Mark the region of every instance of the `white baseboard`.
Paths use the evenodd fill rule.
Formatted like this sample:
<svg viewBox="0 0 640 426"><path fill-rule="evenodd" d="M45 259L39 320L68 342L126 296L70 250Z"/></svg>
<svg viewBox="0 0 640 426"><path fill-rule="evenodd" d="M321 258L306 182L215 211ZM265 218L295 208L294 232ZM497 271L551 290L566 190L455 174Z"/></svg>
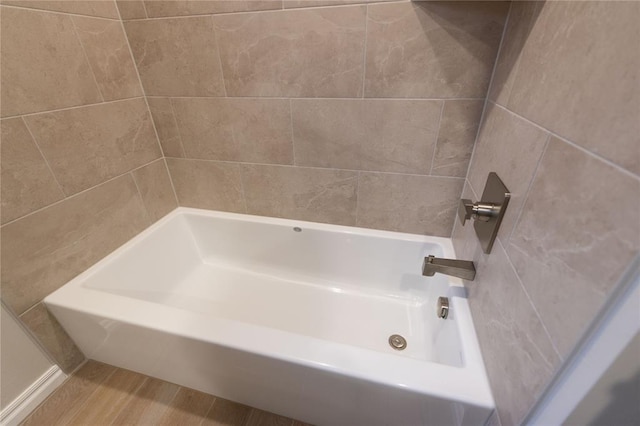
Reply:
<svg viewBox="0 0 640 426"><path fill-rule="evenodd" d="M67 377L57 366L53 366L48 370L28 388L20 395L0 412L0 426L16 426L21 422L43 401L59 386L64 382Z"/></svg>

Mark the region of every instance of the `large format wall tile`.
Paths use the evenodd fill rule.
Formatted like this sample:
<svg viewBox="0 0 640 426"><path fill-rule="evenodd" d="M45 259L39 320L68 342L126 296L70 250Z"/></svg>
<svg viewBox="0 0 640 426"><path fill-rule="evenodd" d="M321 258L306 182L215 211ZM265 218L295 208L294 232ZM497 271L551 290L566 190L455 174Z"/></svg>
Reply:
<svg viewBox="0 0 640 426"><path fill-rule="evenodd" d="M239 166L231 163L200 160L167 158L167 163L178 199L179 205L189 207L245 213L245 205Z"/></svg>
<svg viewBox="0 0 640 426"><path fill-rule="evenodd" d="M480 121L484 104L484 100L447 100L444 105L438 135L436 150L431 171L431 175L461 177L466 176Z"/></svg>
<svg viewBox="0 0 640 426"><path fill-rule="evenodd" d="M1 163L1 220L3 224L50 204L63 198L64 196L52 173L21 118L12 118L0 121Z"/></svg>
<svg viewBox="0 0 640 426"><path fill-rule="evenodd" d="M499 230L498 237L506 244L522 208L530 184L533 179L536 168L545 148L548 137L548 133L538 127L495 105L489 104L485 113L485 120L476 144L474 162L469 171L468 180L476 193L481 197L489 172L496 172L511 193L509 204Z"/></svg>
<svg viewBox="0 0 640 426"><path fill-rule="evenodd" d="M83 46L104 100L111 100L135 97L143 94L124 31L120 22L95 18L73 17L78 35Z"/></svg>
<svg viewBox="0 0 640 426"><path fill-rule="evenodd" d="M69 374L85 360L85 357L59 323L47 310L43 303L39 303L20 316L21 321L26 325L33 334L46 349L63 371Z"/></svg>
<svg viewBox="0 0 640 426"><path fill-rule="evenodd" d="M150 223L131 175L126 175L44 209L2 227L1 272L2 298L17 314L21 314L72 278L82 272L116 248L140 232Z"/></svg>
<svg viewBox="0 0 640 426"><path fill-rule="evenodd" d="M284 99L177 98L172 100L178 126L187 158L264 163L293 164L293 150L291 132L291 114L289 101Z"/></svg>
<svg viewBox="0 0 640 426"><path fill-rule="evenodd" d="M210 16L191 18L163 19L141 21L129 21L124 23L146 95L171 96L224 96L224 88L218 55L218 50Z"/></svg>
<svg viewBox="0 0 640 426"><path fill-rule="evenodd" d="M640 2L546 2L523 48L508 104L511 110L594 152L619 164L636 174L640 174L640 93L637 74L640 67L640 50L636 41L640 39Z"/></svg>
<svg viewBox="0 0 640 426"><path fill-rule="evenodd" d="M132 172L135 181L147 211L149 218L153 222L161 218L178 206L176 198L164 159L159 159Z"/></svg>
<svg viewBox="0 0 640 426"><path fill-rule="evenodd" d="M145 5L149 18L189 15L198 15L237 12L278 9L282 9L282 0L235 0L231 1L209 0L146 0Z"/></svg>
<svg viewBox="0 0 640 426"><path fill-rule="evenodd" d="M365 93L365 97L468 97L483 98L486 94L508 8L507 2L405 2L389 4L377 4L368 6Z"/></svg>
<svg viewBox="0 0 640 426"><path fill-rule="evenodd" d="M115 19L119 19L118 11L116 10L116 6L113 0L22 0L1 0L1 4L13 5L30 8L85 15Z"/></svg>
<svg viewBox="0 0 640 426"><path fill-rule="evenodd" d="M515 229L508 250L516 269L562 356L567 356L583 331L610 293L626 266L640 249L640 223L638 219L638 207L640 203L640 181L556 138L552 138L542 160L520 220Z"/></svg>
<svg viewBox="0 0 640 426"><path fill-rule="evenodd" d="M2 53L1 70L1 116L7 116L99 102L102 98L80 43L76 35L72 19L68 16L25 9L2 8L1 22L2 32L1 49Z"/></svg>
<svg viewBox="0 0 640 426"><path fill-rule="evenodd" d="M25 118L27 123L65 193L69 195L91 187L149 162L161 156L150 115L143 98L29 116Z"/></svg>
<svg viewBox="0 0 640 426"><path fill-rule="evenodd" d="M229 96L350 97L359 97L362 92L363 58L366 7L361 6L296 10L267 13L256 13L216 16L213 17L218 39L227 92Z"/></svg>
<svg viewBox="0 0 640 426"><path fill-rule="evenodd" d="M507 25L500 50L500 54L496 61L494 73L488 98L506 107L508 100L520 61L521 54L537 17L544 6L545 2L537 1L514 1L511 5Z"/></svg>
<svg viewBox="0 0 640 426"><path fill-rule="evenodd" d="M163 152L166 157L184 157L184 151L170 99L168 98L157 98L149 97L147 100L149 107Z"/></svg>
<svg viewBox="0 0 640 426"><path fill-rule="evenodd" d="M360 170L398 172L421 174L428 174L435 145L442 106L442 101L400 100L354 100L321 99L317 100L292 100L296 165Z"/></svg>
<svg viewBox="0 0 640 426"><path fill-rule="evenodd" d="M448 237L451 235L457 204L464 185L464 179L450 178L361 172L359 181L357 226L428 235Z"/></svg>
<svg viewBox="0 0 640 426"><path fill-rule="evenodd" d="M535 309L519 281L501 244L497 241L490 255L483 255L476 263L478 267L475 281L468 287L470 302L474 323L483 325L476 328L484 359L501 420L504 425L516 425L521 423L529 408L541 394L545 386L560 365L561 360L554 348Z"/></svg>
<svg viewBox="0 0 640 426"><path fill-rule="evenodd" d="M247 206L247 213L252 214L345 225L355 225L357 176L356 172L295 167L250 165L242 165L242 178Z"/></svg>

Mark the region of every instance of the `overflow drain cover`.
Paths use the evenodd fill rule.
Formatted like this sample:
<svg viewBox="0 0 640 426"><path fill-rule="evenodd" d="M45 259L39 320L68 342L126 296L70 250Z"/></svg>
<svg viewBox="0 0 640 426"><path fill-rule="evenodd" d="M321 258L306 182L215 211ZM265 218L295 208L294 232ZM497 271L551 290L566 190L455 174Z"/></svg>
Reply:
<svg viewBox="0 0 640 426"><path fill-rule="evenodd" d="M396 334L394 334L389 337L388 341L392 348L396 350L403 350L407 347L407 343L405 338L400 335Z"/></svg>

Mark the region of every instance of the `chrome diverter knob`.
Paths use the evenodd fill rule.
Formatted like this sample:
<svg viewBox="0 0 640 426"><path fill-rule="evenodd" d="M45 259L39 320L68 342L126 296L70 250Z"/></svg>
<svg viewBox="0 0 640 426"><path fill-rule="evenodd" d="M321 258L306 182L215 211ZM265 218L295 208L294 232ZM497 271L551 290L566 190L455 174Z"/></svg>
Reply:
<svg viewBox="0 0 640 426"><path fill-rule="evenodd" d="M490 253L500 225L508 204L511 194L495 172L491 172L488 177L486 185L480 201L474 203L468 199L461 199L458 209L458 216L462 225L468 220L473 219L475 230L484 252Z"/></svg>

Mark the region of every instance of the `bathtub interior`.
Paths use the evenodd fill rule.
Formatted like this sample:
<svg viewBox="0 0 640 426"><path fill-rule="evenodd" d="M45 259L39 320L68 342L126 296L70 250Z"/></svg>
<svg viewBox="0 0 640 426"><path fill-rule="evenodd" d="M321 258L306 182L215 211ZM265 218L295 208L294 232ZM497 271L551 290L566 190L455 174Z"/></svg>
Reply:
<svg viewBox="0 0 640 426"><path fill-rule="evenodd" d="M409 358L462 368L465 362L455 310L447 320L438 319L434 313L438 296L457 296L463 289L444 276L424 277L420 273L423 257L429 254L445 256L443 245L410 236L399 240L397 234L375 232L364 235L348 227L332 230L322 225L273 219L254 222L240 215L224 215L214 220L208 215L193 209L183 209L183 214L170 215L83 276L80 285L86 289L163 305L224 319L240 322ZM408 340L407 349L397 352L387 343L390 334L400 334Z"/></svg>

